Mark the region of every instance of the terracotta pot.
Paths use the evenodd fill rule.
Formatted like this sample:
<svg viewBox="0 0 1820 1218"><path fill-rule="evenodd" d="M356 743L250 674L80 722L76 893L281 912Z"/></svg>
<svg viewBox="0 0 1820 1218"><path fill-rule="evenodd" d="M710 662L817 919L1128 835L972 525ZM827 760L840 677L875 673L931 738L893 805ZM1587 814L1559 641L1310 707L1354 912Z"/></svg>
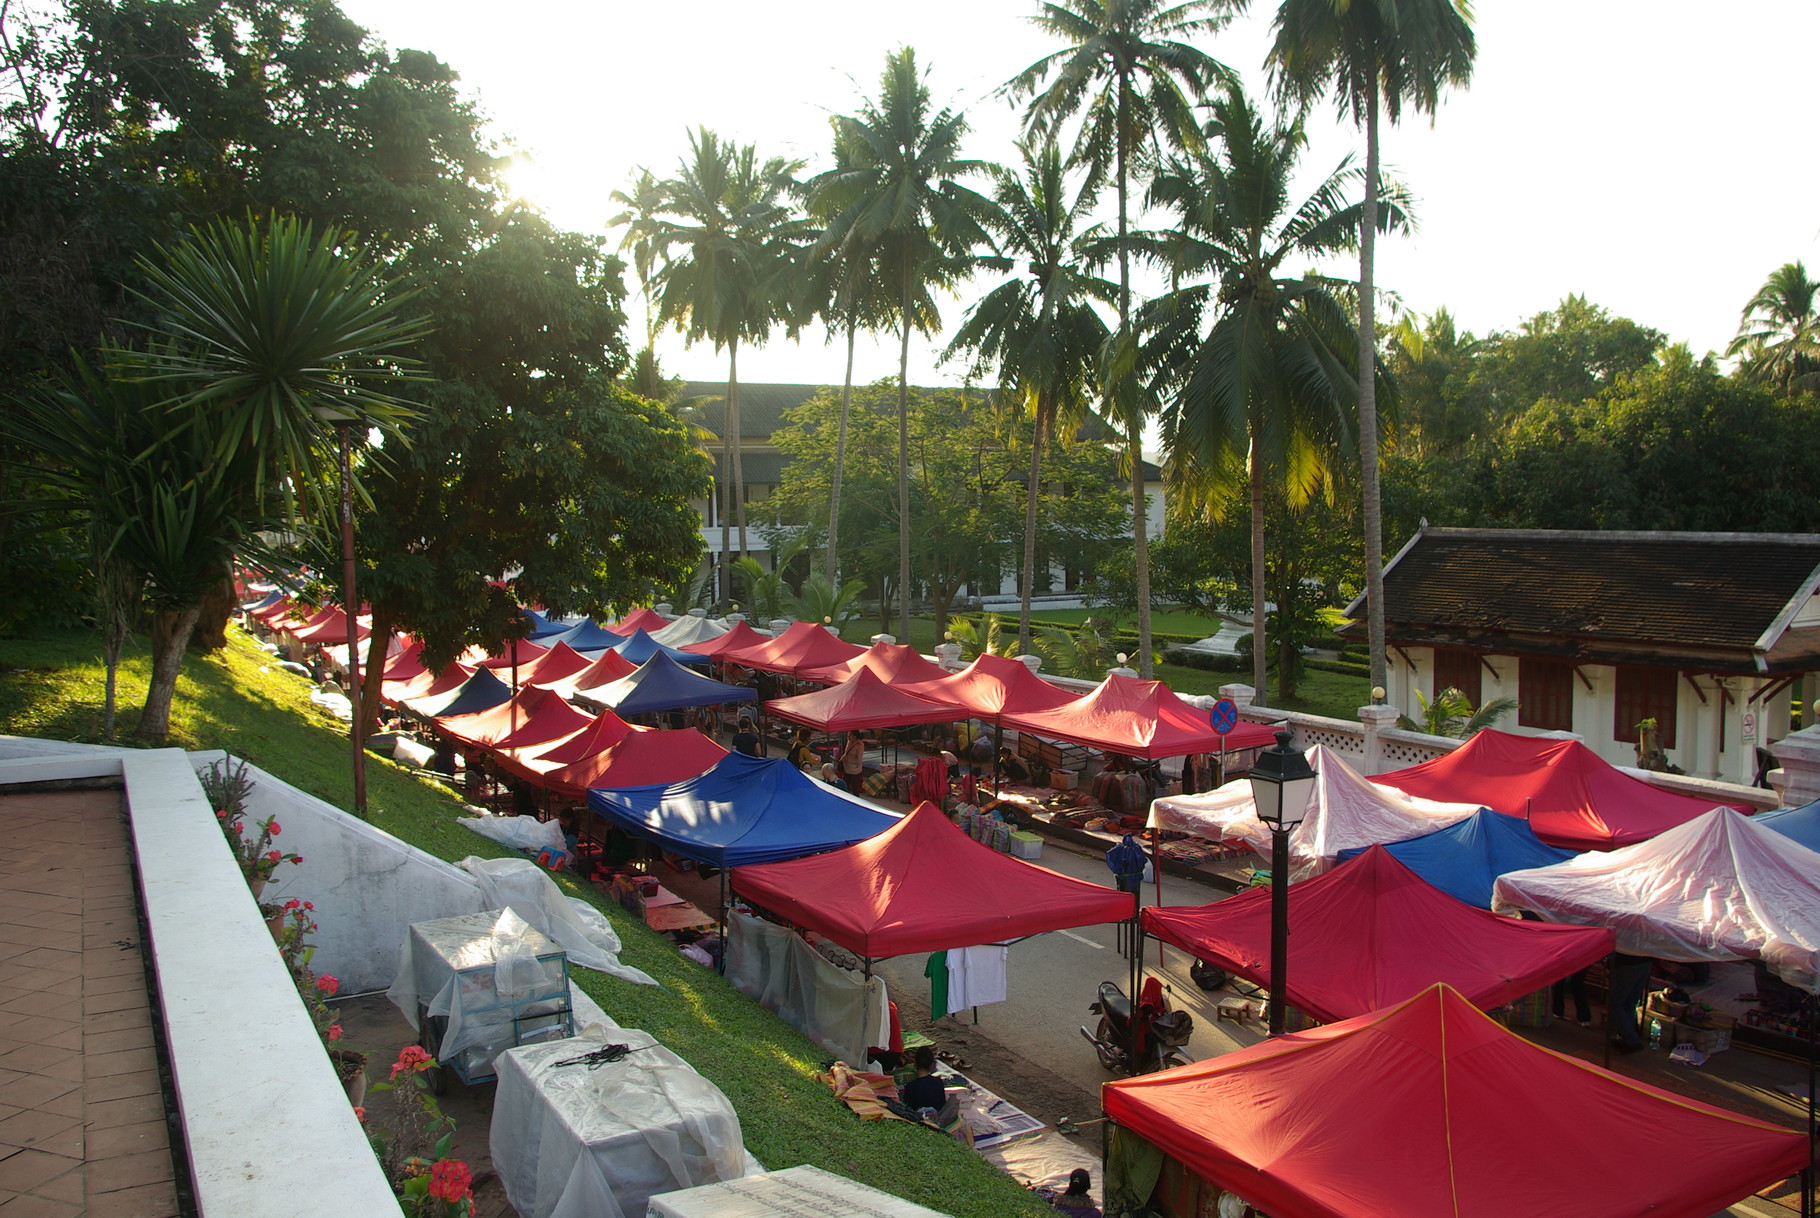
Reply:
<svg viewBox="0 0 1820 1218"><path fill-rule="evenodd" d="M275 942L282 945L287 917L282 911L271 915L266 918L266 924Z"/></svg>
<svg viewBox="0 0 1820 1218"><path fill-rule="evenodd" d="M367 1057L364 1053L354 1050L331 1049L327 1052L335 1067L352 1106L359 1107L364 1103L368 1082L366 1074Z"/></svg>
<svg viewBox="0 0 1820 1218"><path fill-rule="evenodd" d="M266 886L267 881L262 878L248 879L249 888L256 900L260 899Z"/></svg>

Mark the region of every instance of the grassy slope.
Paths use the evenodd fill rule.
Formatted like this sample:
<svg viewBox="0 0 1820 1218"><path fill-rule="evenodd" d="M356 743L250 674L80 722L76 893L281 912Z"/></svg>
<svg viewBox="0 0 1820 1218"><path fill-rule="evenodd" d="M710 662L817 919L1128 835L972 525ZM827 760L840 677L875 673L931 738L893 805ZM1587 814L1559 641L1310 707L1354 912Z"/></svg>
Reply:
<svg viewBox="0 0 1820 1218"><path fill-rule="evenodd" d="M561 886L603 908L624 942L623 959L659 979L665 989L634 986L580 970L577 982L623 1025L651 1032L723 1089L740 1115L747 1146L769 1168L811 1163L952 1215L992 1216L1051 1212L1013 1182L953 1141L901 1122L861 1122L811 1077L827 1056L819 1048L711 973L682 958L669 942L574 880L559 876ZM267 658L236 634L224 654L187 661L173 712L173 744L192 749L224 748L310 792L345 807L350 797L346 741L338 725L310 707L308 682L277 670L259 671ZM13 734L95 742L99 737L102 671L94 639L82 634L51 634L0 642L0 730ZM511 853L456 824L460 801L454 793L374 757L368 770L373 821L402 839L446 860ZM122 734L131 732L150 667L140 648L129 655L121 680Z"/></svg>

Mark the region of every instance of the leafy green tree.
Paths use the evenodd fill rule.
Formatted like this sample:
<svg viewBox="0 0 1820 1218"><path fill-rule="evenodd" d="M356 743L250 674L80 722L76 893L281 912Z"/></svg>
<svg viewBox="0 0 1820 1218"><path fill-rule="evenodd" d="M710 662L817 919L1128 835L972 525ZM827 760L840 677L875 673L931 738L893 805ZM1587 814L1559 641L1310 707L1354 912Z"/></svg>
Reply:
<svg viewBox="0 0 1820 1218"><path fill-rule="evenodd" d="M1450 311L1441 307L1424 319L1412 314L1403 317L1391 331L1383 361L1398 387L1399 405L1397 449L1412 452L1420 459L1459 452L1491 427L1490 404L1484 383L1473 375L1487 344L1458 329Z"/></svg>
<svg viewBox="0 0 1820 1218"><path fill-rule="evenodd" d="M1219 152L1177 154L1152 181L1151 201L1171 211L1177 226L1155 242L1180 287L1149 304L1145 326L1154 333L1145 360L1175 399L1162 427L1170 477L1186 501L1219 513L1241 479L1249 487L1253 605L1264 603L1266 483L1279 483L1292 507L1331 489L1333 471L1353 443L1356 336L1348 318L1350 284L1309 275L1291 279L1281 268L1290 259L1309 260L1353 248L1362 206L1344 202L1345 191L1361 176L1345 162L1295 204L1290 186L1305 137L1300 116L1265 123L1234 84L1213 103L1209 132L1219 136ZM1267 700L1265 614L1253 614L1253 679L1260 702ZM1405 224L1403 200L1393 192L1378 213L1387 229Z"/></svg>
<svg viewBox="0 0 1820 1218"><path fill-rule="evenodd" d="M1019 647L1031 647L1030 613L1035 578L1042 455L1060 424L1071 431L1089 409L1098 359L1110 332L1094 305L1112 301L1113 286L1087 271L1084 245L1090 234L1084 229L1095 198L1089 189L1070 196L1059 149L1051 141L1038 148L1020 144L1024 171L998 170L994 199L999 208L991 221L1001 252L1020 263L1017 274L979 300L950 343L949 353L972 352L974 376L996 374L1003 393L1016 394L1029 407L1031 426L1020 594Z"/></svg>
<svg viewBox="0 0 1820 1218"><path fill-rule="evenodd" d="M1374 687L1387 683L1382 578L1382 513L1379 462L1380 429L1373 371L1377 349L1374 266L1380 169L1378 126L1380 107L1394 125L1405 106L1433 116L1444 86L1468 83L1477 49L1465 0L1281 0L1273 25L1275 38L1268 58L1281 94L1308 102L1331 90L1340 108L1365 128L1367 151L1359 229L1358 401L1371 678Z"/></svg>
<svg viewBox="0 0 1820 1218"><path fill-rule="evenodd" d="M738 521L738 554L747 554L747 519L741 458L737 357L741 341L763 344L775 327L792 317L791 275L808 228L789 198L802 163L774 157L761 163L754 146L729 144L705 127L690 134L690 154L673 178L638 188L631 210L612 222L629 226L625 243L635 248L641 265L656 264L648 282L657 295L659 323L674 323L691 343L705 340L729 355L723 448L722 565L728 564L733 550L729 529Z"/></svg>
<svg viewBox="0 0 1820 1218"><path fill-rule="evenodd" d="M1820 389L1820 284L1808 278L1803 262L1795 261L1776 269L1746 306L1737 336L1727 348L1726 355L1739 359L1738 371L1745 379L1772 384L1783 394Z"/></svg>
<svg viewBox="0 0 1820 1218"><path fill-rule="evenodd" d="M1231 71L1187 41L1220 30L1227 22L1226 10L1243 5L1208 0L1048 0L1033 22L1068 44L1024 69L1005 86L1013 97L1030 96L1025 125L1035 135L1055 139L1063 126L1079 115L1072 159L1088 168L1092 183L1111 175L1117 198L1116 254L1119 266L1118 331L1102 376L1102 399L1108 418L1124 431L1128 449L1142 673L1151 676L1147 512L1140 446L1142 429L1153 402L1127 372L1136 339L1131 332L1129 193L1137 160L1166 146L1193 148L1200 143L1192 107L1215 82L1232 78Z"/></svg>
<svg viewBox="0 0 1820 1218"><path fill-rule="evenodd" d="M874 251L879 277L895 289L899 330L897 510L900 524L898 576L901 637L908 638L911 594L910 467L908 357L911 330L919 315L918 302L934 288L950 286L972 272L977 251L990 243L984 220L992 205L960 180L986 171L987 165L961 156L960 144L968 128L963 116L946 108L932 112L926 76L917 67L914 51L907 47L888 54L876 99L866 99L859 114L835 118L843 161L813 182L820 214L830 217L828 229L849 235L857 245ZM947 607L937 604L938 617Z"/></svg>
<svg viewBox="0 0 1820 1218"><path fill-rule="evenodd" d="M1583 402L1616 382L1619 377L1651 367L1665 340L1663 334L1611 313L1580 296L1570 295L1557 308L1526 319L1515 333L1495 333L1484 343L1471 375L1475 393L1487 402L1492 423L1504 422L1541 401Z"/></svg>
<svg viewBox="0 0 1820 1218"><path fill-rule="evenodd" d="M1423 714L1420 722L1407 715L1399 715L1397 726L1406 730L1424 732L1431 735L1468 739L1482 729L1493 726L1504 716L1518 708L1517 699L1506 697L1489 700L1475 709L1465 695L1458 689L1450 688L1440 691L1431 702L1417 689L1414 693Z"/></svg>

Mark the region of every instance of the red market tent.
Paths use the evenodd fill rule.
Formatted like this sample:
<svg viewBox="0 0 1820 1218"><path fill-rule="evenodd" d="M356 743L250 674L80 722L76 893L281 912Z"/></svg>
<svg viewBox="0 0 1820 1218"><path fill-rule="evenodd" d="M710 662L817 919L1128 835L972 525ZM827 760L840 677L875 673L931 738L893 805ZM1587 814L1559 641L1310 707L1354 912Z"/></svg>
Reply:
<svg viewBox="0 0 1820 1218"><path fill-rule="evenodd" d="M826 731L872 729L951 721L954 717L954 709L916 697L886 683L871 670L862 668L855 677L816 692L765 702L765 712L786 720Z"/></svg>
<svg viewBox="0 0 1820 1218"><path fill-rule="evenodd" d="M480 667L496 669L511 669L515 659L521 670L529 666L530 662L545 654L550 649L526 639L518 639L478 663Z"/></svg>
<svg viewBox="0 0 1820 1218"><path fill-rule="evenodd" d="M1499 812L1528 819L1535 834L1546 843L1577 851L1609 850L1643 841L1712 810L1713 801L1670 792L1623 773L1576 740L1521 736L1485 728L1455 751L1416 766L1372 777L1372 781L1434 800L1478 803Z"/></svg>
<svg viewBox="0 0 1820 1218"><path fill-rule="evenodd" d="M565 677L552 681L538 683L566 698L571 698L580 693L613 683L636 671L638 667L617 651L608 648L582 669Z"/></svg>
<svg viewBox="0 0 1820 1218"><path fill-rule="evenodd" d="M912 646L880 642L849 660L828 667L801 670L796 674L801 678L834 686L847 680L863 669L869 670L889 686L940 680L950 675L945 670L923 658Z"/></svg>
<svg viewBox="0 0 1820 1218"><path fill-rule="evenodd" d="M717 658L728 652L737 652L773 641L769 637L757 631L744 621L736 622L727 632L716 637L690 644L682 645L679 649L696 655Z"/></svg>
<svg viewBox="0 0 1820 1218"><path fill-rule="evenodd" d="M796 622L777 637L743 649L714 653L717 658L750 668L793 675L804 669L824 668L850 660L863 653L865 649L844 641L817 623ZM683 649L699 655L704 653L693 647Z"/></svg>
<svg viewBox="0 0 1820 1218"><path fill-rule="evenodd" d="M423 648L421 641L411 639L397 652L389 656L383 667L381 676L383 681L407 681L427 671L420 659Z"/></svg>
<svg viewBox="0 0 1820 1218"><path fill-rule="evenodd" d="M736 867L732 873L732 891L802 928L818 933L868 959L1012 941L1049 931L1128 919L1134 911L1134 896L1089 881L1074 879L999 852L972 839L926 801L898 823L866 841L825 854L779 862Z"/></svg>
<svg viewBox="0 0 1820 1218"><path fill-rule="evenodd" d="M648 632L659 630L671 624L670 619L666 618L649 608L639 608L607 628L614 633L629 637L634 631L642 629Z"/></svg>
<svg viewBox="0 0 1820 1218"><path fill-rule="evenodd" d="M492 747L525 726L552 695L547 690L527 689L512 695L502 702L472 713L435 717L434 726L445 735L464 743ZM571 723L567 731L543 738L549 740L580 729L588 717L581 715L582 722Z"/></svg>
<svg viewBox="0 0 1820 1218"><path fill-rule="evenodd" d="M1468 905L1427 883L1378 845L1356 858L1290 888L1287 1002L1324 1022L1348 1019L1405 999L1438 982L1445 982L1482 1009L1502 1005L1592 964L1613 951L1614 933L1602 927L1569 927L1505 917ZM1197 907L1144 908L1140 919L1146 932L1268 988L1270 984L1271 894L1267 888L1253 888L1233 897Z"/></svg>
<svg viewBox="0 0 1820 1218"><path fill-rule="evenodd" d="M532 781L568 798L582 798L590 788L640 786L681 782L707 771L727 755L727 750L694 728L663 730L634 726L619 743L576 762L547 771Z"/></svg>
<svg viewBox="0 0 1820 1218"><path fill-rule="evenodd" d="M559 642L527 662L521 663L517 670L519 687L536 686L547 686L587 669L592 661L563 642ZM500 669L502 675L509 675L509 669Z"/></svg>
<svg viewBox="0 0 1820 1218"><path fill-rule="evenodd" d="M409 680L397 681L382 678L381 695L384 701L395 704L404 704L416 699L447 693L457 688L471 677L476 669L456 661L438 673L425 670Z"/></svg>
<svg viewBox="0 0 1820 1218"><path fill-rule="evenodd" d="M285 627L298 641L328 644L346 642L348 628L346 614L338 607L329 607L320 611L303 624ZM356 639L365 639L371 635L370 627L362 623L356 618Z"/></svg>
<svg viewBox="0 0 1820 1218"><path fill-rule="evenodd" d="M1242 721L1223 739L1212 730L1208 714L1191 706L1162 683L1112 674L1093 690L1073 702L1046 712L1003 714L1003 725L1113 753L1153 759L1191 754L1258 748L1275 743L1275 727Z"/></svg>
<svg viewBox="0 0 1820 1218"><path fill-rule="evenodd" d="M1705 1218L1807 1166L1806 1136L1667 1092L1532 1044L1496 1023L1447 986L1438 984L1397 1006L1323 1028L1279 1038L1175 1069L1104 1084L1101 1101L1108 1119L1148 1140L1195 1175L1280 1218L1533 1218L1538 1215L1599 1215L1610 1218Z"/></svg>
<svg viewBox="0 0 1820 1218"><path fill-rule="evenodd" d="M978 657L966 668L935 680L899 686L906 692L953 707L968 717L995 720L1002 714L1033 713L1059 708L1076 700L1075 695L1040 678L1019 660L987 653Z"/></svg>
<svg viewBox="0 0 1820 1218"><path fill-rule="evenodd" d="M308 608L289 596L285 596L270 604L247 610L248 615L270 625L275 625L281 623L294 613L301 613Z"/></svg>
<svg viewBox="0 0 1820 1218"><path fill-rule="evenodd" d="M536 754L535 759L542 772L586 758L617 745L633 730L632 726L612 711L606 710L593 718L589 724L574 735Z"/></svg>
<svg viewBox="0 0 1820 1218"><path fill-rule="evenodd" d="M490 747L497 752L550 746L592 725L594 717L586 712L576 708L554 694L534 689L521 691L521 698L543 692L544 696L527 718L522 718L517 728L491 743Z"/></svg>

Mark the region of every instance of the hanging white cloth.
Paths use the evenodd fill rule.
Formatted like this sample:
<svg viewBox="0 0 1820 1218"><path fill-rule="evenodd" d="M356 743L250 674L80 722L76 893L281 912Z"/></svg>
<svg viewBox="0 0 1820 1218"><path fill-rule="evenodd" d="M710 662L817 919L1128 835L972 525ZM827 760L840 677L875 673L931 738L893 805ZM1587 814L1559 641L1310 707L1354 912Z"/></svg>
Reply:
<svg viewBox="0 0 1820 1218"><path fill-rule="evenodd" d="M947 1013L952 1014L968 1008L1006 1001L1008 947L1003 945L982 945L947 952L949 976Z"/></svg>

